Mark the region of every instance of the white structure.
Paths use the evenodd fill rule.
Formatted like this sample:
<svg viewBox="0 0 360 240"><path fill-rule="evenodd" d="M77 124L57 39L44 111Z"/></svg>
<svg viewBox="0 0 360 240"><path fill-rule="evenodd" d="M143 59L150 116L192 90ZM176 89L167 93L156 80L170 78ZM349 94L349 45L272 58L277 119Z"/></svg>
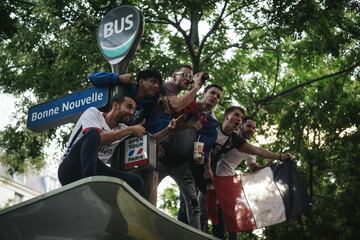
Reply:
<svg viewBox="0 0 360 240"><path fill-rule="evenodd" d="M15 174L12 176L6 173L6 169L0 165L0 209L6 207L16 204L57 188L61 186L60 185L56 177L51 176L46 174L34 175L36 174Z"/></svg>

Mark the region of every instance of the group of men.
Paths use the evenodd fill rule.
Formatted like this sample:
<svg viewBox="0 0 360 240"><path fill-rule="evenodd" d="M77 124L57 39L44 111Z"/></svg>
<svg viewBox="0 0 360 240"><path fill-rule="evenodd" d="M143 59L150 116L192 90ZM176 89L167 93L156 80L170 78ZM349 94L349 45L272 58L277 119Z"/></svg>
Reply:
<svg viewBox="0 0 360 240"><path fill-rule="evenodd" d="M235 175L235 170L242 160L246 160L251 170L259 169L252 155L260 156L271 160L278 159L291 159L291 154L277 154L248 143L247 139L252 135L255 128L255 121L250 118L243 119L246 110L239 106L233 106L226 109L223 122L219 123L214 114L213 110L220 101L222 93L221 86L214 84L206 86L203 94L199 101L195 100L203 84L204 71L194 75L191 65L180 65L173 73L170 81L164 82L160 73L154 70L143 70L137 74L136 83L132 82L131 74L120 75L108 72L99 72L91 74L89 78L94 85L99 86L121 84L125 91L125 96L115 95L112 99L109 113L101 112L95 108L89 108L82 114L69 138L66 151L61 161L58 171L58 176L62 186L88 176L102 175L116 177L126 182L152 204L156 205L156 189L161 180L167 176L172 177L179 187L185 203L187 223L198 229L202 229L199 216L206 215L206 211L199 207L198 194L204 198L214 176L228 176ZM141 168L130 171L122 171L109 166L109 162L117 145L130 135L140 137L147 132L151 133L157 142L158 152L158 166L156 170L149 168ZM204 142L204 150L202 155L193 156L194 142ZM217 237L224 238L223 233L217 233ZM112 159L112 161L123 161L123 159ZM243 121L243 128L239 127ZM178 96L183 90L184 94Z"/></svg>

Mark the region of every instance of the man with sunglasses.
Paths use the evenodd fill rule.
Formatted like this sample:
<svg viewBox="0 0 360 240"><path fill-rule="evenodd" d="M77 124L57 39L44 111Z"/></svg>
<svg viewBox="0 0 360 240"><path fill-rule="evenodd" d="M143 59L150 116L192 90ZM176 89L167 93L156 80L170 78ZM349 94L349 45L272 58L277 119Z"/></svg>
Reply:
<svg viewBox="0 0 360 240"><path fill-rule="evenodd" d="M176 68L171 77L171 80L164 83L160 90L160 95L165 96L169 104L171 112L175 113L180 111L194 100L198 92L201 88L203 83L201 79L203 78L204 72L200 72L194 75L193 74L193 70L191 65L183 64L185 65L180 65ZM189 89L187 93L181 96L178 96L180 92ZM189 88L192 82L194 83L190 90Z"/></svg>

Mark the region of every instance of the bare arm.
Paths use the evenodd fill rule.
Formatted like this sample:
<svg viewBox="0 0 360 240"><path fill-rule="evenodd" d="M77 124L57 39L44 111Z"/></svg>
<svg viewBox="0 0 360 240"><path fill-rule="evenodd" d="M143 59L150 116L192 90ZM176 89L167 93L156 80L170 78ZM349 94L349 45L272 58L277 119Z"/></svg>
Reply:
<svg viewBox="0 0 360 240"><path fill-rule="evenodd" d="M136 126L132 126L116 130L104 132L100 133L100 145L102 146L111 144L111 143L124 137L130 135L134 135L138 137L143 136L145 132L145 128L143 126L139 125L134 125Z"/></svg>
<svg viewBox="0 0 360 240"><path fill-rule="evenodd" d="M268 159L268 163L266 165L262 166L259 165L255 162L253 163L249 163L248 166L250 170L252 172L260 170L271 165L272 164L274 159ZM290 160L294 158L290 153L286 153L284 154L279 154L279 158L277 158L281 161L288 160Z"/></svg>
<svg viewBox="0 0 360 240"><path fill-rule="evenodd" d="M246 142L245 143L241 145L238 149L239 150L246 153L259 156L267 159L271 159L274 160L279 159L281 158L281 154L274 153L270 151L260 147L255 146Z"/></svg>
<svg viewBox="0 0 360 240"><path fill-rule="evenodd" d="M213 179L214 174L213 173L212 169L211 168L211 163L212 159L211 155L212 155L210 152L209 156L208 161L205 165L204 163L204 169L203 178L206 179Z"/></svg>
<svg viewBox="0 0 360 240"><path fill-rule="evenodd" d="M204 73L205 72L200 72L196 74L193 76L194 84L193 88L184 95L182 96L169 96L168 98L171 109L175 112L179 112L180 111L193 101L196 96L197 92L201 89L203 83L202 83L201 79Z"/></svg>
<svg viewBox="0 0 360 240"><path fill-rule="evenodd" d="M193 101L196 96L197 93L200 89L200 87L194 87L184 95L182 96L169 96L167 97L172 110L175 112L179 112L180 111Z"/></svg>
<svg viewBox="0 0 360 240"><path fill-rule="evenodd" d="M171 132L172 131L168 128L170 127L167 127L158 132L153 135L153 138L157 141L155 142L159 143L167 137Z"/></svg>
<svg viewBox="0 0 360 240"><path fill-rule="evenodd" d="M282 154L274 153L270 151L260 147L255 146L246 142L237 148L239 150L246 153L259 156L268 159L270 159L269 164L273 163L272 162L272 160L278 160L282 161L285 160L289 160L293 159L293 156L289 153ZM254 166L254 170L256 167L257 166Z"/></svg>
<svg viewBox="0 0 360 240"><path fill-rule="evenodd" d="M179 127L183 121L184 120L184 116L182 115L176 119L172 119L167 127L160 131L154 134L153 136L158 143L159 143L167 137L171 132Z"/></svg>

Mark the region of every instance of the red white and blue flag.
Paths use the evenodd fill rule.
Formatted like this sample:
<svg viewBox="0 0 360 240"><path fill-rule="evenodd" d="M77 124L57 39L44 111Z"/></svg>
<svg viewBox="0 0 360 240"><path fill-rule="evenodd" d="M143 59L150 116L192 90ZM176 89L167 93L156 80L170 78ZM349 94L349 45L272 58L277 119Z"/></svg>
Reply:
<svg viewBox="0 0 360 240"><path fill-rule="evenodd" d="M223 211L226 228L230 232L244 232L271 225L277 224L287 220L307 211L310 205L310 200L308 195L301 182L293 161L286 161L277 163L253 173L245 174L238 176L227 176L225 177L215 176L213 182L217 199ZM210 191L207 196L207 205L209 213L209 217L215 225L217 221L216 205L213 196L215 195Z"/></svg>

